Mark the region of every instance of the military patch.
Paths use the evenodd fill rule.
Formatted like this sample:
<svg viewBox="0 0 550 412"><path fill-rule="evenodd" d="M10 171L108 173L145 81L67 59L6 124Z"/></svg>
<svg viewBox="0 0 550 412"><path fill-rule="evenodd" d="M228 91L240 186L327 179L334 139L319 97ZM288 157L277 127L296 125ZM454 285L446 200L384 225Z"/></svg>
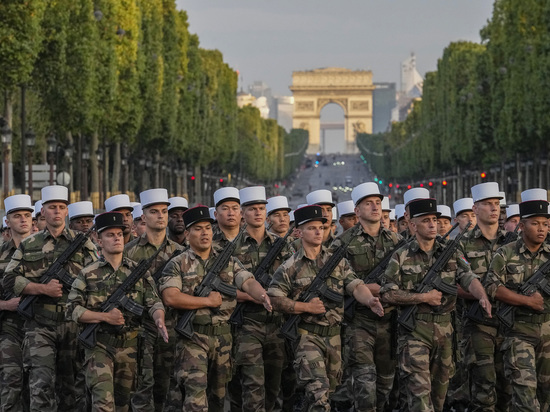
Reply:
<svg viewBox="0 0 550 412"><path fill-rule="evenodd" d="M463 261L465 264L470 265L469 261L463 256L462 255L459 259Z"/></svg>

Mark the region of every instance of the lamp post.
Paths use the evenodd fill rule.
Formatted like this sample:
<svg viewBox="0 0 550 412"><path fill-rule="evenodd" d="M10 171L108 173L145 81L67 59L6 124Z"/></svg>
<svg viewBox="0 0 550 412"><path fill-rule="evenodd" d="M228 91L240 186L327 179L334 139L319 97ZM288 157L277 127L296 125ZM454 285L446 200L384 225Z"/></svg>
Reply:
<svg viewBox="0 0 550 412"><path fill-rule="evenodd" d="M82 164L81 167L81 177L82 191L81 200L87 200L88 198L88 179L87 172L88 162L90 158L90 154L88 149L83 147L81 155Z"/></svg>
<svg viewBox="0 0 550 412"><path fill-rule="evenodd" d="M99 201L102 205L104 201L104 195L103 190L104 186L103 181L103 172L102 168L103 156L103 150L100 146L95 152L97 157L98 165L98 173L99 191L100 197Z"/></svg>
<svg viewBox="0 0 550 412"><path fill-rule="evenodd" d="M122 186L121 184L122 193L127 193L128 191L128 146L126 143L122 143L121 152L122 177Z"/></svg>
<svg viewBox="0 0 550 412"><path fill-rule="evenodd" d="M73 163L72 165L73 160L74 148L72 144L65 148L65 152L64 154L66 158L68 163L69 185L68 189L69 193L69 199L73 202L75 201L74 200L70 198L72 194L74 189L73 178Z"/></svg>
<svg viewBox="0 0 550 412"><path fill-rule="evenodd" d="M1 133L1 141L3 146L4 162L4 173L3 188L4 200L9 196L9 163L10 147L12 139L12 132L8 124L5 120L0 118L2 124Z"/></svg>
<svg viewBox="0 0 550 412"><path fill-rule="evenodd" d="M32 166L32 150L36 142L36 136L34 132L30 128L25 134L25 143L28 150L27 157L28 155L28 188L29 194L32 202L33 194L33 189Z"/></svg>
<svg viewBox="0 0 550 412"><path fill-rule="evenodd" d="M54 172L53 168L56 155L57 146L57 142L53 134L51 134L47 141L48 148L47 149L47 154L49 165L50 178L49 179L49 184L52 185L54 184Z"/></svg>

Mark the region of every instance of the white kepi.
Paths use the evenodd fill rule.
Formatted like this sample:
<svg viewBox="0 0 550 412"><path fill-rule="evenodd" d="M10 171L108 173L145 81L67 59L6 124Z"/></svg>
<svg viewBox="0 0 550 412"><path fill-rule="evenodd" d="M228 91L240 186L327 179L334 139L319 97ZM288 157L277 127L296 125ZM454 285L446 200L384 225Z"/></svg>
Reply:
<svg viewBox="0 0 550 412"><path fill-rule="evenodd" d="M405 206L406 206L412 201L420 199L426 199L430 198L430 194L428 189L419 187L415 187L417 188L412 188L408 190L404 193L404 202Z"/></svg>
<svg viewBox="0 0 550 412"><path fill-rule="evenodd" d="M34 210L31 200L30 195L20 194L19 195L15 195L8 197L4 201L5 208L6 212L6 215L20 210L24 210L28 211L32 213Z"/></svg>
<svg viewBox="0 0 550 412"><path fill-rule="evenodd" d="M129 196L126 194L118 194L106 199L104 203L105 205L106 212L117 211L122 209L126 209L133 210L130 200Z"/></svg>
<svg viewBox="0 0 550 412"><path fill-rule="evenodd" d="M270 214L279 210L285 210L290 213L291 209L289 206L287 197L283 196L275 196L268 199L266 208L267 210L267 215L271 215Z"/></svg>
<svg viewBox="0 0 550 412"><path fill-rule="evenodd" d="M214 200L215 207L219 206L222 203L226 201L234 201L240 204L240 198L238 189L234 187L225 187L219 189L215 191L213 196Z"/></svg>
<svg viewBox="0 0 550 412"><path fill-rule="evenodd" d="M395 217L398 222L401 218L404 218L405 210L405 205L403 204L396 204L394 211L395 211Z"/></svg>
<svg viewBox="0 0 550 412"><path fill-rule="evenodd" d="M158 204L169 205L170 203L168 199L168 194L167 189L163 188L155 188L144 191L140 193L140 201L142 210L153 205Z"/></svg>
<svg viewBox="0 0 550 412"><path fill-rule="evenodd" d="M501 197L500 202L500 207L504 207L505 208L507 206L506 201L506 196L505 192L501 191L499 193Z"/></svg>
<svg viewBox="0 0 550 412"><path fill-rule="evenodd" d="M396 219L396 214L395 209L391 209L390 212L389 217L390 221L395 221Z"/></svg>
<svg viewBox="0 0 550 412"><path fill-rule="evenodd" d="M334 208L335 205L332 199L332 193L328 190L324 189L320 189L309 193L306 197L306 201L308 205L322 205L327 204Z"/></svg>
<svg viewBox="0 0 550 412"><path fill-rule="evenodd" d="M69 220L80 217L86 217L84 216L94 217L93 203L90 201L82 201L69 204L68 208L69 216Z"/></svg>
<svg viewBox="0 0 550 412"><path fill-rule="evenodd" d="M209 207L209 214L212 220L213 219L214 221L217 220L215 214L215 207Z"/></svg>
<svg viewBox="0 0 550 412"><path fill-rule="evenodd" d="M389 199L388 197L384 197L382 200L382 211L391 211L391 209Z"/></svg>
<svg viewBox="0 0 550 412"><path fill-rule="evenodd" d="M473 198L462 198L457 200L453 203L453 207L456 218L460 213L467 211L472 211L474 202Z"/></svg>
<svg viewBox="0 0 550 412"><path fill-rule="evenodd" d="M239 191L239 195L241 203L241 206L245 206L255 204L267 204L265 187L261 186L253 186L244 188Z"/></svg>
<svg viewBox="0 0 550 412"><path fill-rule="evenodd" d="M168 209L169 213L172 209L180 209L187 210L189 207L187 199L183 197L172 197L168 199L170 203L169 207L168 205Z"/></svg>
<svg viewBox="0 0 550 412"><path fill-rule="evenodd" d="M547 192L545 189L539 188L533 188L535 189L530 189L526 190L521 193L521 201L524 202L530 201L547 200Z"/></svg>
<svg viewBox="0 0 550 412"><path fill-rule="evenodd" d="M133 209L132 214L133 220L141 219L143 214L141 203L136 202L132 202Z"/></svg>
<svg viewBox="0 0 550 412"><path fill-rule="evenodd" d="M379 189L379 185L373 182L367 182L361 184L357 186L353 189L351 194L352 200L356 206L365 198L371 196L377 196L381 201L384 197L380 193Z"/></svg>
<svg viewBox="0 0 550 412"><path fill-rule="evenodd" d="M480 201L488 199L501 199L502 197L500 190L499 192L499 187L497 182L486 182L473 186L471 189L473 201L474 203Z"/></svg>
<svg viewBox="0 0 550 412"><path fill-rule="evenodd" d="M67 204L69 203L68 198L68 188L64 186L60 185L54 185L50 186L47 186L41 189L41 194L42 206L48 202L56 201L59 202L63 202Z"/></svg>
<svg viewBox="0 0 550 412"><path fill-rule="evenodd" d="M451 220L452 219L451 214L451 210L449 206L445 205L437 205L437 210L440 214L440 217L443 218L447 218Z"/></svg>
<svg viewBox="0 0 550 412"><path fill-rule="evenodd" d="M341 202L337 204L338 214L341 217L353 215L355 215L355 206L353 200L349 200L347 201Z"/></svg>
<svg viewBox="0 0 550 412"><path fill-rule="evenodd" d="M35 216L41 214L42 204L42 200L38 200L35 204L34 206Z"/></svg>
<svg viewBox="0 0 550 412"><path fill-rule="evenodd" d="M506 209L507 220L514 216L519 216L520 214L519 204L510 204L512 205L508 205Z"/></svg>

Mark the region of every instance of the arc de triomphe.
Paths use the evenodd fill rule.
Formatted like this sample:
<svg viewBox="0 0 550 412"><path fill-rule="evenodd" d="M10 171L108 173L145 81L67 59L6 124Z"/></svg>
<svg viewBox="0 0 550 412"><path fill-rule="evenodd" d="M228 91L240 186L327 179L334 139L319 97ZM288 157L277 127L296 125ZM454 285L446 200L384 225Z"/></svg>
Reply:
<svg viewBox="0 0 550 412"><path fill-rule="evenodd" d="M358 153L355 138L357 133L372 133L372 113L373 103L372 94L374 89L371 71L354 71L343 68L324 68L314 70L293 72L293 80L290 89L293 93L294 101L293 128L301 128L309 131L309 140L308 153L317 153L320 148L320 114L323 107L330 103L335 103L343 108L345 120L344 124L346 147L346 153Z"/></svg>

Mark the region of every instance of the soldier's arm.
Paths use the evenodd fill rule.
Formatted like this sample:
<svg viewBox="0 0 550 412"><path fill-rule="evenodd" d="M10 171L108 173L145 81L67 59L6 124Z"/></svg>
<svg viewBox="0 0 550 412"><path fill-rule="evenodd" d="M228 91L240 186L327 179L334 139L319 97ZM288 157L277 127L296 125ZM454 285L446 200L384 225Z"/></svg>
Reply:
<svg viewBox="0 0 550 412"><path fill-rule="evenodd" d="M369 289L366 284L360 284L354 289L353 294L354 298L360 303L370 308L375 313L380 316L384 316L384 310L381 303L379 299L373 296L373 295Z"/></svg>
<svg viewBox="0 0 550 412"><path fill-rule="evenodd" d="M265 290L258 281L253 278L248 278L242 285L242 289L251 297L253 301L257 302L261 302L267 310L271 312L272 308L271 301Z"/></svg>

